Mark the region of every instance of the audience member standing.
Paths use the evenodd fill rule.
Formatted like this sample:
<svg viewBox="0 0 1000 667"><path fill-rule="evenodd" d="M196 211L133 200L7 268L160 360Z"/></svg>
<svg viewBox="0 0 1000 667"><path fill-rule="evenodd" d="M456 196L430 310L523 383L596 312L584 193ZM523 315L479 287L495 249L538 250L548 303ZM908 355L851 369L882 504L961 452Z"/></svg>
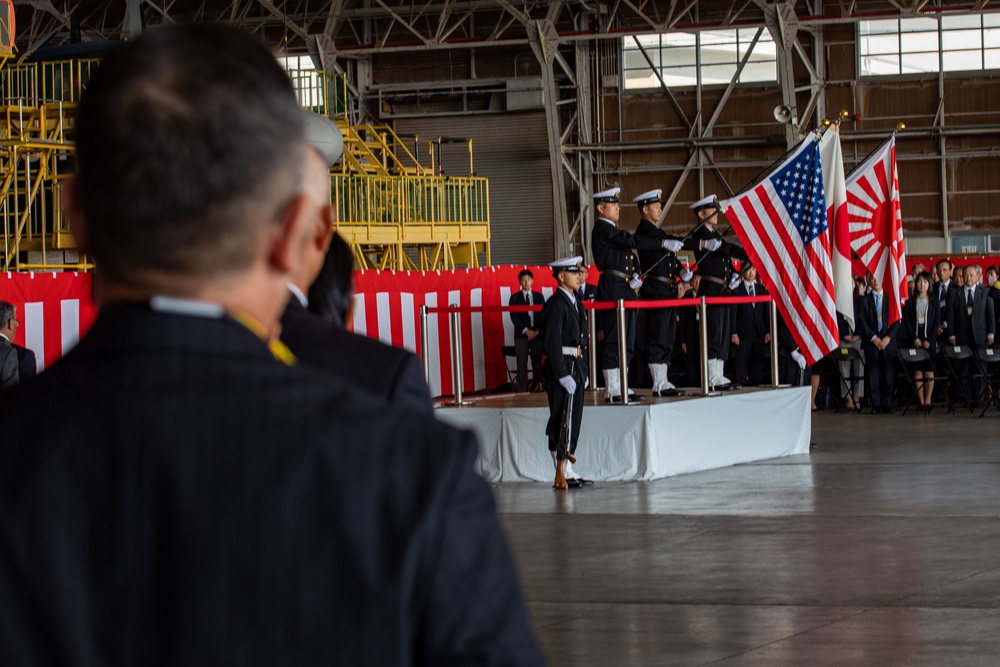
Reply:
<svg viewBox="0 0 1000 667"><path fill-rule="evenodd" d="M925 362L917 363L913 369L918 401L926 413L930 410L934 384L934 374L933 361L936 349L938 322L938 309L931 289L929 273L919 273L915 279L915 291L904 306L902 316L902 339L906 346L926 350L930 358Z"/></svg>
<svg viewBox="0 0 1000 667"><path fill-rule="evenodd" d="M766 361L766 351L771 338L769 308L766 303L743 303L731 305L731 344L736 348L736 358L734 383L738 385L759 386L763 377ZM756 281L757 275L756 269L747 259L741 282L730 294L734 297L751 297L768 295L767 289Z"/></svg>
<svg viewBox="0 0 1000 667"><path fill-rule="evenodd" d="M536 385L541 381L542 369L542 346L536 321L540 313L530 312L510 312L509 316L513 325L516 362L516 391L530 391L527 379L527 363L530 355L533 380ZM518 275L520 289L510 296L508 306L542 306L545 301L543 294L532 290L533 274L529 269L523 269Z"/></svg>
<svg viewBox="0 0 1000 667"><path fill-rule="evenodd" d="M895 336L899 325L898 321L889 324L889 297L883 290L880 281L869 271L865 277L871 291L862 299L860 312L862 344L865 355L866 369L871 395L872 413L892 413L892 393L894 377L893 367L896 348Z"/></svg>
<svg viewBox="0 0 1000 667"><path fill-rule="evenodd" d="M0 390L15 386L20 381L18 353L12 344L19 323L16 317L16 307L12 304L5 301L0 301Z"/></svg>

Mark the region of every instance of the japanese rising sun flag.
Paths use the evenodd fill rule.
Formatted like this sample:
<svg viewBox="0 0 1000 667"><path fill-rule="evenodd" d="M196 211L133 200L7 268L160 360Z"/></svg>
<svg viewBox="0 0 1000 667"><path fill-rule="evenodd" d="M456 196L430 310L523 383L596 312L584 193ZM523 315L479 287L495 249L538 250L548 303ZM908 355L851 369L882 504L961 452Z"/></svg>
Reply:
<svg viewBox="0 0 1000 667"><path fill-rule="evenodd" d="M901 303L907 298L904 242L900 207L894 135L854 169L847 178L848 216L851 246L864 266L879 280L889 297L889 324L901 319Z"/></svg>

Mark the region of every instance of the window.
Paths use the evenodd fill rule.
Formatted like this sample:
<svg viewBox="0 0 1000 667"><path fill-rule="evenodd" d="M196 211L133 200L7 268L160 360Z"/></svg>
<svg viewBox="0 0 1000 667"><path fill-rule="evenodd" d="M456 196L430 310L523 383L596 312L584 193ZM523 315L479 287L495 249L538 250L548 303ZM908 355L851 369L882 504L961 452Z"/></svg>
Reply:
<svg viewBox="0 0 1000 667"><path fill-rule="evenodd" d="M692 33L676 32L659 35L642 35L623 39L623 85L626 90L637 90L661 87L656 70L668 87L679 87L700 85L727 85L735 75L740 61L749 50L757 29L731 29ZM760 82L773 83L777 81L776 47L769 34L765 29L752 52L739 78L739 83Z"/></svg>
<svg viewBox="0 0 1000 667"><path fill-rule="evenodd" d="M323 82L320 74L316 69L310 56L279 56L279 61L289 74L293 84L300 106L311 109L317 108L323 100L322 88Z"/></svg>
<svg viewBox="0 0 1000 667"><path fill-rule="evenodd" d="M859 22L859 72L861 77L925 73L950 72L1000 69L1000 14L975 14L971 15L865 21Z"/></svg>

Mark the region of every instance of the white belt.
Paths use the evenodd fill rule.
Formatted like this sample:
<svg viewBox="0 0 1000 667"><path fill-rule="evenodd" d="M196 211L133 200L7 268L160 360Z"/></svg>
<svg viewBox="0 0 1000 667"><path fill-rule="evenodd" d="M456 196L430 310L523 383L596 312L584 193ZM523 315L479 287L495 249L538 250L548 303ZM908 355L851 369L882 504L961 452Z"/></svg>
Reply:
<svg viewBox="0 0 1000 667"><path fill-rule="evenodd" d="M576 358L582 357L582 349L579 347L562 347L562 352L564 356L568 356Z"/></svg>

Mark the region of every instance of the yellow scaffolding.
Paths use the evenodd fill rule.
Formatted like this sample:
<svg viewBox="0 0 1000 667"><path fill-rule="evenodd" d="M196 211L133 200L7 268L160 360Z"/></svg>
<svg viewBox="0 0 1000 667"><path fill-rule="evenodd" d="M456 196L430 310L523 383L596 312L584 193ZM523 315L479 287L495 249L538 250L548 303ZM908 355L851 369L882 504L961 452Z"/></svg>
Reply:
<svg viewBox="0 0 1000 667"><path fill-rule="evenodd" d="M344 136L344 158L331 175L331 200L338 205L339 231L352 245L359 268L441 269L490 265L489 197L487 179L472 176L472 148L469 140L469 176L441 176L434 146L443 140L401 139L389 126L348 124L349 95L345 77L314 70L289 70L300 106L334 119ZM94 264L77 252L60 204L60 183L72 172L73 136L76 106L81 90L100 61L93 59L3 65L0 54L0 214L4 231L2 270L92 269Z"/></svg>

